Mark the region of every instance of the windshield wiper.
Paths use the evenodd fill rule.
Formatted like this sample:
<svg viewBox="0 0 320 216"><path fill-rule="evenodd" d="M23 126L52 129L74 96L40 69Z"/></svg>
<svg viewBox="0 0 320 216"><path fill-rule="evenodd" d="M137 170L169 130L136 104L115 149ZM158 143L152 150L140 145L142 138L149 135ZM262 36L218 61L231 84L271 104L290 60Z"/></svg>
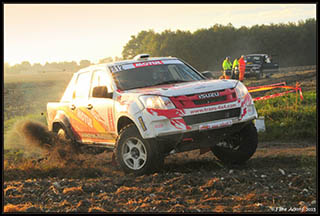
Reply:
<svg viewBox="0 0 320 216"><path fill-rule="evenodd" d="M175 83L188 82L190 81L182 80L169 80L171 81L166 81L154 84L157 85L170 84Z"/></svg>

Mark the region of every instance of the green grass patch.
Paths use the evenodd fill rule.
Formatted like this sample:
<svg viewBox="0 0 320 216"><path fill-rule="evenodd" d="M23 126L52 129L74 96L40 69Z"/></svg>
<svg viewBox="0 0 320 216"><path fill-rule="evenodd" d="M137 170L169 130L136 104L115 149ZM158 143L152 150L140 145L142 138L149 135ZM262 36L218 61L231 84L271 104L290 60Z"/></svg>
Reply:
<svg viewBox="0 0 320 216"><path fill-rule="evenodd" d="M265 118L266 131L259 133L259 138L261 141L280 140L286 141L293 140L305 140L316 141L316 132L317 134L316 125L317 118L316 107L316 92L305 92L303 95L305 99L301 101L299 97L297 102L296 99L296 94L290 94L284 97L280 97L262 101L254 102L259 116L264 116Z"/></svg>

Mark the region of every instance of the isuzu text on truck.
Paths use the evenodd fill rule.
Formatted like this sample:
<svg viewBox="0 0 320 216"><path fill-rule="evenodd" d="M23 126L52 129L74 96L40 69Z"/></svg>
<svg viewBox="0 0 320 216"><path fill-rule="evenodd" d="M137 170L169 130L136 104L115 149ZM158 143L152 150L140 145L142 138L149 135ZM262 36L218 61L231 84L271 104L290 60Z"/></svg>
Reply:
<svg viewBox="0 0 320 216"><path fill-rule="evenodd" d="M258 140L257 131L253 122L258 116L252 99L245 86L237 80L209 80L184 61L173 57L150 58L148 54L141 54L131 60L96 65L85 68L74 74L60 102L47 103L47 118L49 130L55 132L61 137L72 140L75 144L108 148L114 151L115 160L124 172L138 174L150 173L162 167L165 157L171 154L198 149L202 152L212 151L216 157L225 163L242 163L248 160L256 151Z"/></svg>

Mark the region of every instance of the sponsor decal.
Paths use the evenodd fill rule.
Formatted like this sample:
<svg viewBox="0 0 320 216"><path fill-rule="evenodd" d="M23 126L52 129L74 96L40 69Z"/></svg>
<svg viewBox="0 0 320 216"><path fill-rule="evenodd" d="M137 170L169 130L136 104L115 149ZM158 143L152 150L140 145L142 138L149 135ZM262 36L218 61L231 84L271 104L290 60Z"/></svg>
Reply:
<svg viewBox="0 0 320 216"><path fill-rule="evenodd" d="M163 64L164 63L160 60L155 61L143 62L136 63L133 63L134 67L136 68L150 66Z"/></svg>
<svg viewBox="0 0 320 216"><path fill-rule="evenodd" d="M157 129L165 127L164 126L164 124L158 124L154 125L154 128L158 128Z"/></svg>
<svg viewBox="0 0 320 216"><path fill-rule="evenodd" d="M232 125L232 120L225 120L227 121L222 121L214 123L204 125L200 125L199 127L199 131L200 130L214 129L218 128L230 126Z"/></svg>
<svg viewBox="0 0 320 216"><path fill-rule="evenodd" d="M115 138L111 135L103 133L82 133L82 137L85 138L99 139L106 140L111 140Z"/></svg>
<svg viewBox="0 0 320 216"><path fill-rule="evenodd" d="M147 129L141 116L138 118L138 119L141 126L144 131L148 130Z"/></svg>
<svg viewBox="0 0 320 216"><path fill-rule="evenodd" d="M199 109L190 111L190 114L197 114L206 112L217 111L227 109L229 109L237 106L237 104L233 103L234 104L229 104L219 105L214 107L204 108Z"/></svg>
<svg viewBox="0 0 320 216"><path fill-rule="evenodd" d="M198 95L199 100L200 99L204 99L216 97L220 96L219 92L210 92L212 93L202 94Z"/></svg>
<svg viewBox="0 0 320 216"><path fill-rule="evenodd" d="M109 127L110 131L115 131L114 121L113 116L113 111L112 107L108 107L108 111L107 109L108 115L108 119Z"/></svg>
<svg viewBox="0 0 320 216"><path fill-rule="evenodd" d="M130 69L142 67L149 66L164 64L183 64L182 62L176 59L171 59L169 60L156 60L144 62L131 63L127 64L115 65L109 66L110 71L113 73L114 73L125 70L130 70Z"/></svg>
<svg viewBox="0 0 320 216"><path fill-rule="evenodd" d="M123 70L123 69L122 65L112 65L114 66L109 66L110 71L113 73L118 72Z"/></svg>
<svg viewBox="0 0 320 216"><path fill-rule="evenodd" d="M79 109L77 109L77 117L87 125L92 128L93 128L93 126L92 119Z"/></svg>

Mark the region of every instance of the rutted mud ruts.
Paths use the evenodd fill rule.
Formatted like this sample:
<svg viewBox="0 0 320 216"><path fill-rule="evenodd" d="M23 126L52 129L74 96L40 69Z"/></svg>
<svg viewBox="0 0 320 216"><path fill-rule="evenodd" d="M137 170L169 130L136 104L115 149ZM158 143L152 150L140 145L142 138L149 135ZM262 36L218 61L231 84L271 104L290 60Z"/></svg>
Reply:
<svg viewBox="0 0 320 216"><path fill-rule="evenodd" d="M271 148L264 145L258 149L255 155L245 165L229 167L223 165L209 152L200 156L198 150L167 157L162 171L154 174L140 176L126 175L112 166L111 159L112 153L104 152L98 155L78 154L74 160L84 159L82 163L64 163L57 165L48 164L49 159L38 162L32 166L6 170L4 188L4 210L8 212L154 212L278 212L285 210L289 212L314 212L316 207L316 165L315 144L309 144L299 148L297 145L278 148L279 144L274 144Z"/></svg>

